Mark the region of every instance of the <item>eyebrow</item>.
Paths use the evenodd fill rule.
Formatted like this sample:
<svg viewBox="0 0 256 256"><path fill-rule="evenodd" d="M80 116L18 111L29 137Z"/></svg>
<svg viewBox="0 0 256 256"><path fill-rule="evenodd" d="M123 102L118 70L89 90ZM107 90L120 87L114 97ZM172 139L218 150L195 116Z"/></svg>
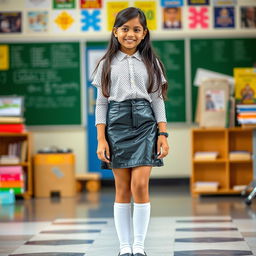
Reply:
<svg viewBox="0 0 256 256"><path fill-rule="evenodd" d="M142 28L142 26L134 26L134 28ZM123 27L128 27L129 29L129 26L127 25L123 25Z"/></svg>

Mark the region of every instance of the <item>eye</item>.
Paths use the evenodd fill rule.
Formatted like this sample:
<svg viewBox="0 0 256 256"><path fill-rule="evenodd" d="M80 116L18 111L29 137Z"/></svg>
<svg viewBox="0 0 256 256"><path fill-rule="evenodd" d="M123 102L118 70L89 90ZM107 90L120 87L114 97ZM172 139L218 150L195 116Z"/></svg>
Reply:
<svg viewBox="0 0 256 256"><path fill-rule="evenodd" d="M129 31L128 30L128 28L124 27L122 27L121 30L125 32Z"/></svg>
<svg viewBox="0 0 256 256"><path fill-rule="evenodd" d="M139 28L135 28L135 30L133 30L137 33L140 33L141 31L141 29Z"/></svg>

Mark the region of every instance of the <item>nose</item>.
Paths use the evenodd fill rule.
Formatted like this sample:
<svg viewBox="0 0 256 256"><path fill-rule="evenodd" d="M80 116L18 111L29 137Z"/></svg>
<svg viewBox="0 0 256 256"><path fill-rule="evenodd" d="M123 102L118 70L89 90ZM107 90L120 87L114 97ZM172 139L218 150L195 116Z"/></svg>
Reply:
<svg viewBox="0 0 256 256"><path fill-rule="evenodd" d="M130 29L129 30L127 33L128 36L133 36L134 35L134 31Z"/></svg>

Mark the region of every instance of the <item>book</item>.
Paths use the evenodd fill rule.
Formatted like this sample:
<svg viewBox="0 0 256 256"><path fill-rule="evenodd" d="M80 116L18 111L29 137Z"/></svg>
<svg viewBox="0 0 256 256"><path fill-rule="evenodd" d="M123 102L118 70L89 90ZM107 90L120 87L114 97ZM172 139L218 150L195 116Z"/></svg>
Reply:
<svg viewBox="0 0 256 256"><path fill-rule="evenodd" d="M207 181L208 182L200 181L199 181L194 183L194 187L195 191L201 192L202 191L217 191L219 186L219 182L211 181L213 182Z"/></svg>
<svg viewBox="0 0 256 256"><path fill-rule="evenodd" d="M20 187L24 187L24 182L23 180L20 180L16 181L0 181L0 187L5 188Z"/></svg>
<svg viewBox="0 0 256 256"><path fill-rule="evenodd" d="M21 133L25 131L25 129L24 124L0 124L0 132Z"/></svg>
<svg viewBox="0 0 256 256"><path fill-rule="evenodd" d="M215 151L197 151L196 153L195 151L194 158L196 160L213 160L217 159L217 158L219 154L219 152Z"/></svg>
<svg viewBox="0 0 256 256"><path fill-rule="evenodd" d="M14 188L10 188L13 190L15 194L19 194L24 193L25 189L24 191L24 187L18 187L16 188L15 186ZM0 191L8 191L11 189L9 188L1 188L0 186Z"/></svg>
<svg viewBox="0 0 256 256"><path fill-rule="evenodd" d="M0 156L0 163L3 164L16 164L20 163L20 158L14 155L4 155Z"/></svg>
<svg viewBox="0 0 256 256"><path fill-rule="evenodd" d="M240 191L244 190L245 188L246 190L247 185L234 185L233 188L233 190Z"/></svg>
<svg viewBox="0 0 256 256"><path fill-rule="evenodd" d="M256 69L254 68L234 68L234 72L235 86L235 93L236 103L239 104L255 104L256 102Z"/></svg>
<svg viewBox="0 0 256 256"><path fill-rule="evenodd" d="M24 123L24 118L22 117L10 117L8 116L4 117L0 116L0 124L13 124L20 123Z"/></svg>
<svg viewBox="0 0 256 256"><path fill-rule="evenodd" d="M0 175L0 181L16 181L23 180L23 174L21 173L3 173L1 174Z"/></svg>
<svg viewBox="0 0 256 256"><path fill-rule="evenodd" d="M247 151L232 151L230 152L229 153L229 159L232 160L251 160L252 156L251 158L251 153Z"/></svg>
<svg viewBox="0 0 256 256"><path fill-rule="evenodd" d="M25 162L27 159L27 151L28 145L27 141L22 141L21 146L21 151L20 158L21 162Z"/></svg>
<svg viewBox="0 0 256 256"><path fill-rule="evenodd" d="M0 166L0 174L23 174L23 171L22 166Z"/></svg>

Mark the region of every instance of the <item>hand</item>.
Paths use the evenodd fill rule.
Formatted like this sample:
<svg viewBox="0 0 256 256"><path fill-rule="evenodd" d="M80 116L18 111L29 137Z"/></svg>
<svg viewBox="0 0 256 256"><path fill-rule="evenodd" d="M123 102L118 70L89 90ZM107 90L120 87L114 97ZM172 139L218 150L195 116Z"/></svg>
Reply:
<svg viewBox="0 0 256 256"><path fill-rule="evenodd" d="M157 158L158 159L164 158L164 157L168 155L169 148L168 144L167 137L163 136L165 135L160 135L158 136L157 145L157 151L158 155L160 153ZM162 148L162 152L161 150Z"/></svg>
<svg viewBox="0 0 256 256"><path fill-rule="evenodd" d="M98 143L97 154L99 159L108 163L110 163L110 154L108 142L107 143L106 139L101 139L103 140L99 140Z"/></svg>

